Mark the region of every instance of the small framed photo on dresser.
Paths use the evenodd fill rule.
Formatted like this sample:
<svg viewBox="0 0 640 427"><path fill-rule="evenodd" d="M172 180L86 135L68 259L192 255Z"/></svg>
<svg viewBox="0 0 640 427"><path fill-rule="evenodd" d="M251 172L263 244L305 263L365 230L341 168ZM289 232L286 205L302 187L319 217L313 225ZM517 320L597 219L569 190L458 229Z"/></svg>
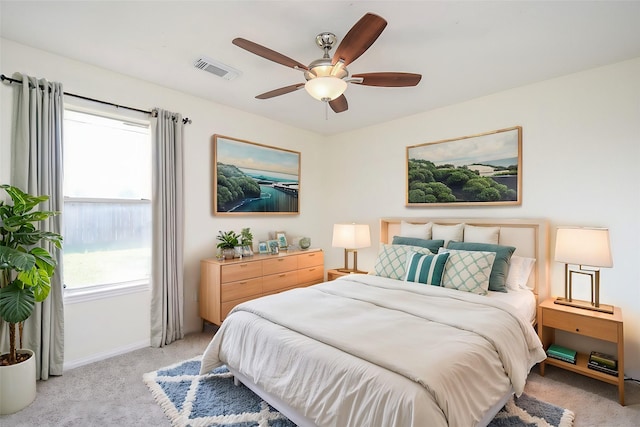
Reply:
<svg viewBox="0 0 640 427"><path fill-rule="evenodd" d="M266 254L270 253L270 249L268 244L266 241L262 241L258 243L258 252L261 254Z"/></svg>
<svg viewBox="0 0 640 427"><path fill-rule="evenodd" d="M280 249L286 249L288 246L287 238L286 237L286 233L283 231L276 231L275 234L276 240L278 241L278 245Z"/></svg>

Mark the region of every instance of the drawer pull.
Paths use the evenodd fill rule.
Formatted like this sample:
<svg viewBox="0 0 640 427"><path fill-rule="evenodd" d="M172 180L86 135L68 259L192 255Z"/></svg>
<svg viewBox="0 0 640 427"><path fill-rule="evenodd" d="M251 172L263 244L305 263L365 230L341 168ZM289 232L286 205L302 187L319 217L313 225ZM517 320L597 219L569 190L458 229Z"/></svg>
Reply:
<svg viewBox="0 0 640 427"><path fill-rule="evenodd" d="M576 328L576 332L580 332L579 328Z"/></svg>
<svg viewBox="0 0 640 427"><path fill-rule="evenodd" d="M248 266L248 264L242 264L239 266L243 268Z"/></svg>
<svg viewBox="0 0 640 427"><path fill-rule="evenodd" d="M286 274L282 274L278 277L286 277Z"/></svg>
<svg viewBox="0 0 640 427"><path fill-rule="evenodd" d="M284 261L284 258L280 258L282 259L278 259L278 262L280 262Z"/></svg>
<svg viewBox="0 0 640 427"><path fill-rule="evenodd" d="M246 281L242 281L238 283L241 285L244 285L248 283Z"/></svg>

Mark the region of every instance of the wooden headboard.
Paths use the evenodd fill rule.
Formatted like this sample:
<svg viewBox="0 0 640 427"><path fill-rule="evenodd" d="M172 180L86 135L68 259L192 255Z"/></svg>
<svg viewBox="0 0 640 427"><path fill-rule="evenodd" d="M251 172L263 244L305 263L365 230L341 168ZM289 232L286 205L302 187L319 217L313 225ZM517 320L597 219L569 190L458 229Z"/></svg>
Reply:
<svg viewBox="0 0 640 427"><path fill-rule="evenodd" d="M475 226L500 227L498 244L513 246L517 248L513 255L537 259L534 269L529 279L528 285L537 296L539 303L547 298L549 293L549 250L548 225L547 221L538 219L509 219L487 218L380 218L380 243L392 243L393 236L400 235L400 222L404 221L414 224L424 224L431 222L436 224L451 225L463 223Z"/></svg>

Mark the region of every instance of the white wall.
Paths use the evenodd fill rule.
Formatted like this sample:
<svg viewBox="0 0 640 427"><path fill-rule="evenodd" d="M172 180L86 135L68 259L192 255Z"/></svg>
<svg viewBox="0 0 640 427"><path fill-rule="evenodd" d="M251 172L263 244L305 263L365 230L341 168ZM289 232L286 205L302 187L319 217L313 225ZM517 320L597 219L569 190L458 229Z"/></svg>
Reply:
<svg viewBox="0 0 640 427"><path fill-rule="evenodd" d="M340 173L327 176L329 188L351 188L332 195L331 204L341 208L328 212L328 222L352 221L367 222L375 232L371 241L378 241L377 226L379 216L429 216L545 218L550 221L552 249L555 241L555 227L562 225L601 226L610 228L614 267L601 272L601 302L621 306L625 322L625 358L627 374L640 379L640 203L640 180L637 175L640 156L640 58L523 87L330 138L328 143L334 153L331 167ZM406 146L475 134L517 125L523 126L523 204L517 207L457 208L405 208ZM551 295L564 295L563 265L552 261ZM359 250L359 268L370 269L375 261L376 249ZM327 250L326 267L341 265L343 261L340 251ZM330 246L330 241L326 238L323 246Z"/></svg>
<svg viewBox="0 0 640 427"><path fill-rule="evenodd" d="M281 229L292 235L309 235L314 243L324 231L316 226L324 208L323 186L325 150L321 136L152 84L35 49L1 38L1 72L10 77L15 71L63 83L65 91L140 109L162 108L180 113L192 119L193 123L185 127L185 199L186 203L185 236L184 294L185 330L190 332L202 329L202 322L199 317L196 298L199 280L199 259L215 256L217 230L234 230L238 232L244 227L250 227L256 240L265 240L270 232ZM211 136L216 133L301 152L301 184L300 215L262 217L258 216L214 217L211 212L212 148ZM65 365L69 367L149 344L149 291L97 301L69 304L65 305ZM3 84L0 88L0 182L9 182L11 105L13 97L11 87ZM73 97L64 97L67 103L79 103ZM104 108L92 103L81 103L86 107Z"/></svg>
<svg viewBox="0 0 640 427"><path fill-rule="evenodd" d="M638 213L640 206L640 191L635 167L640 159L640 58L535 84L337 136L323 137L128 77L39 51L2 39L1 71L8 75L15 71L63 82L67 91L140 108L160 107L180 112L194 120L186 129L186 164L185 321L188 332L201 328L195 300L199 277L199 259L213 255L216 231L251 227L257 241L276 229L311 237L313 246L324 248L327 268L343 265L343 251L331 247L331 229L334 222L353 221L370 223L373 243L378 241L378 218L386 216L492 216L548 219L552 225L585 225L610 227L615 268L602 270L601 301L622 306L625 322L626 374L640 378L640 274L636 267L640 259ZM517 125L523 126L523 205L515 207L470 208L405 208L406 146L410 145L485 132ZM214 217L211 213L211 136L213 132L302 152L301 215L289 217ZM66 342L67 354L75 360L92 357L86 339L104 339L85 335L86 324L76 324L91 312L76 304L67 307ZM0 86L0 183L8 180L11 90ZM131 317L113 316L122 300L95 307L97 320L105 313L112 314L110 329L123 330L133 323L148 325L147 311L133 312ZM552 295L562 294L562 265L552 262ZM359 268L370 269L375 259L376 247L359 250ZM112 348L126 349L149 337L142 333L123 342L112 336Z"/></svg>

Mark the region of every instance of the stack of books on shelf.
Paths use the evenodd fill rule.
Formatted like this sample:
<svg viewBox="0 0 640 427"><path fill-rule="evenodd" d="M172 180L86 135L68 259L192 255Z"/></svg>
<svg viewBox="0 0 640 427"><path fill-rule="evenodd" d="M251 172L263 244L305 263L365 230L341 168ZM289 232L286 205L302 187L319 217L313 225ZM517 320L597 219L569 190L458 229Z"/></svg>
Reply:
<svg viewBox="0 0 640 427"><path fill-rule="evenodd" d="M598 352L592 351L590 355L589 360L587 366L588 368L609 374L609 375L618 376L618 371L617 360L613 356L606 354Z"/></svg>
<svg viewBox="0 0 640 427"><path fill-rule="evenodd" d="M576 358L577 352L574 350L554 344L552 344L547 350L547 356L556 359L564 361L568 363L576 364Z"/></svg>

